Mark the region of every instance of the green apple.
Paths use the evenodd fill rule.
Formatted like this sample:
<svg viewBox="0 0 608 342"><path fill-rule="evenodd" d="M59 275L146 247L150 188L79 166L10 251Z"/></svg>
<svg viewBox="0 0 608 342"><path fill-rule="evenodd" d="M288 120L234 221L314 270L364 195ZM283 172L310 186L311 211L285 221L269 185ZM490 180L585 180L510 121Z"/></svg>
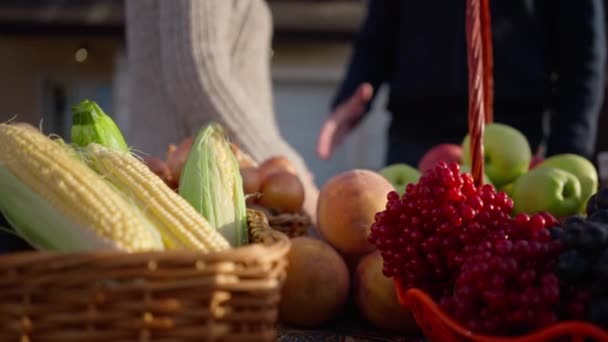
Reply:
<svg viewBox="0 0 608 342"><path fill-rule="evenodd" d="M580 181L574 174L557 168L546 167L542 168L536 168L518 178L513 185L513 189L514 213L533 213L541 211L546 211L558 218L573 215L578 213L583 201Z"/></svg>
<svg viewBox="0 0 608 342"><path fill-rule="evenodd" d="M387 166L379 171L380 174L391 183L396 190L402 195L405 191L407 184L412 183L418 183L421 173L415 168L406 164L400 163L398 164L394 164Z"/></svg>
<svg viewBox="0 0 608 342"><path fill-rule="evenodd" d="M471 166L467 165L460 165L460 172L463 173L471 173ZM484 184L492 184L491 180L490 179L487 175L488 174L484 173Z"/></svg>
<svg viewBox="0 0 608 342"><path fill-rule="evenodd" d="M521 132L510 126L498 123L493 123L485 126L483 143L484 147L484 168L486 173L496 187L501 187L514 181L520 176L527 172L529 168L531 157L531 149L527 139ZM470 135L467 135L463 142L463 165L471 165Z"/></svg>
<svg viewBox="0 0 608 342"><path fill-rule="evenodd" d="M583 202L580 209L581 214L586 211L586 204L588 200L598 189L598 173L596 168L590 161L583 157L575 154L568 154L560 154L549 157L536 166L537 168L550 167L561 169L569 172L575 175L580 180Z"/></svg>

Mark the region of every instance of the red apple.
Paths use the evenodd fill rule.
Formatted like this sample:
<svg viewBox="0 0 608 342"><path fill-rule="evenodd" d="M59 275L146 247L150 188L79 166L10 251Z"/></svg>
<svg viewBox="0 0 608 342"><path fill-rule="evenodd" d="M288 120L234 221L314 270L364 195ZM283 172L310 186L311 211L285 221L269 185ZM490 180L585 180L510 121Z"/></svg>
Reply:
<svg viewBox="0 0 608 342"><path fill-rule="evenodd" d="M462 148L460 145L450 144L439 144L427 151L419 163L418 166L419 171L423 174L425 174L427 170L434 168L438 163L443 161L447 163L454 162L460 164L462 159Z"/></svg>

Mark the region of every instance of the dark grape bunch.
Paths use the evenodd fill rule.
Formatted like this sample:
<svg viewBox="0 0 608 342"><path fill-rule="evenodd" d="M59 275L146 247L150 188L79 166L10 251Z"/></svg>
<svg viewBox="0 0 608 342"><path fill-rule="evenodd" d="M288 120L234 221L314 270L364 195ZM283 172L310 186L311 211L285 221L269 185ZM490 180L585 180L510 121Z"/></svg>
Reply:
<svg viewBox="0 0 608 342"><path fill-rule="evenodd" d="M566 319L583 319L588 320L603 327L608 328L608 188L602 188L590 198L587 204L587 217L573 216L566 219L560 226L550 229L553 239L561 241L565 248L559 257L555 271L561 282L562 292L562 306L560 314Z"/></svg>

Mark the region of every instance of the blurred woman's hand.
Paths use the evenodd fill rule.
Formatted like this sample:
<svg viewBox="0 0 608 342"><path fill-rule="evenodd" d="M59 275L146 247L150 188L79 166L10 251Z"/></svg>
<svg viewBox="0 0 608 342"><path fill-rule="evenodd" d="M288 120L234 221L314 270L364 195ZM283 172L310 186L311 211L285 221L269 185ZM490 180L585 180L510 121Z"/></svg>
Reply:
<svg viewBox="0 0 608 342"><path fill-rule="evenodd" d="M319 158L325 160L329 159L337 147L350 132L358 121L364 114L368 103L371 99L373 95L373 87L368 83L362 83L351 97L336 108L325 121L320 131L317 144L317 154Z"/></svg>

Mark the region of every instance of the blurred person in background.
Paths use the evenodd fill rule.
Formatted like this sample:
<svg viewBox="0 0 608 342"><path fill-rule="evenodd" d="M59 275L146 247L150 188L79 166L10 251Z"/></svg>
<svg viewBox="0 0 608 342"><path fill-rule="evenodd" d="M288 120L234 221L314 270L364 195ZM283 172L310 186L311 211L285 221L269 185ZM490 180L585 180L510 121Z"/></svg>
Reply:
<svg viewBox="0 0 608 342"><path fill-rule="evenodd" d="M196 134L203 124L214 121L222 125L232 140L258 163L272 156L285 156L294 164L305 187L305 209L314 220L318 190L302 157L282 137L274 115L270 66L271 56L272 18L267 3L263 0L139 0L126 2L127 47L130 79L129 96L130 123L127 138L137 149L153 155L163 155L166 151L168 144Z"/></svg>
<svg viewBox="0 0 608 342"><path fill-rule="evenodd" d="M332 103L332 112L322 127L317 146L317 153L321 159L328 159L337 146L359 123L369 110L379 87L386 82L390 89L387 109L392 114L388 133L386 164L405 163L416 166L425 152L438 143L460 144L467 132L468 102L468 77L465 26L465 1L418 2L414 5L409 2L396 0L369 0L367 15L356 40L345 77ZM547 155L569 152L592 158L604 88L605 42L603 0L490 0L494 54L494 81L495 85L494 120L517 128L528 138L533 152L543 145Z"/></svg>

